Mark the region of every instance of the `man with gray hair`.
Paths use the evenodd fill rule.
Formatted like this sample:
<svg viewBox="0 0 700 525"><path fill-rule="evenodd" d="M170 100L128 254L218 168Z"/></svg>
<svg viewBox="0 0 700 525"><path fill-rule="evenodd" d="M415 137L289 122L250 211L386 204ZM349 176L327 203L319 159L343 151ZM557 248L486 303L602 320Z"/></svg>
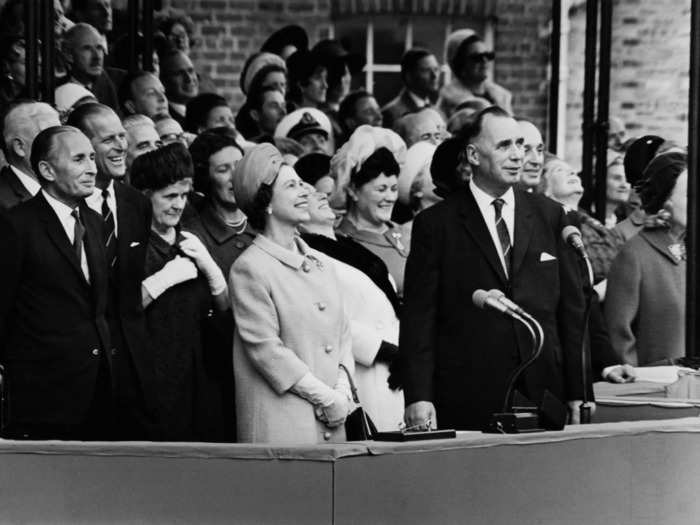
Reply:
<svg viewBox="0 0 700 525"><path fill-rule="evenodd" d="M107 52L103 38L93 26L85 23L78 23L65 33L63 45L64 55L69 68L69 81L79 83L95 94L99 102L106 105L119 112L119 104L116 87L104 67L104 60Z"/></svg>
<svg viewBox="0 0 700 525"><path fill-rule="evenodd" d="M37 174L33 172L30 161L31 148L35 138L42 130L60 124L58 113L48 104L28 99L17 101L10 105L1 120L0 125L2 140L2 149L8 164L0 170L0 212L7 210L37 194L40 188Z"/></svg>
<svg viewBox="0 0 700 525"><path fill-rule="evenodd" d="M149 117L139 114L134 114L127 117L121 122L127 134L126 167L129 171L135 158L147 152L155 150L162 146L162 142L159 136L154 123Z"/></svg>

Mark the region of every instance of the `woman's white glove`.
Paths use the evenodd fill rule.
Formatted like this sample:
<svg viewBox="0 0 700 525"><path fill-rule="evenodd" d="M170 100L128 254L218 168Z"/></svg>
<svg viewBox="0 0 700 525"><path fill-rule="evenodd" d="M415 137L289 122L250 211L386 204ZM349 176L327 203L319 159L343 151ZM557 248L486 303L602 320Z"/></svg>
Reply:
<svg viewBox="0 0 700 525"><path fill-rule="evenodd" d="M197 277L197 268L191 260L185 257L178 256L167 262L162 269L145 279L142 284L152 299L154 300L171 287Z"/></svg>
<svg viewBox="0 0 700 525"><path fill-rule="evenodd" d="M314 405L315 413L317 418L329 427L335 427L341 425L345 420L352 407L351 402L346 393L343 389L332 388L317 378L310 371L292 387L292 391L309 402Z"/></svg>
<svg viewBox="0 0 700 525"><path fill-rule="evenodd" d="M215 296L220 294L226 290L227 284L222 271L211 256L205 246L197 236L189 232L183 231L180 233L186 239L179 243L180 250L193 260L207 280L211 293Z"/></svg>

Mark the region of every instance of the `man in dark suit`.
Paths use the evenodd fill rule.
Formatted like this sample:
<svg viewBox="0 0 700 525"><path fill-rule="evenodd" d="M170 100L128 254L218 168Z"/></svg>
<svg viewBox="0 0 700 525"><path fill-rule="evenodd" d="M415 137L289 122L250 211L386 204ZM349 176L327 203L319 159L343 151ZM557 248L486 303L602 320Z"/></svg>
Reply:
<svg viewBox="0 0 700 525"><path fill-rule="evenodd" d="M9 401L9 424L4 435L14 438L33 439L108 439L112 436L111 387L109 372L110 333L105 317L107 297L107 275L100 217L86 206L83 199L93 191L96 173L93 149L88 139L74 127L57 126L41 131L34 143L31 157L33 170L40 175L42 190L32 199L17 206L0 218L0 237L3 247L0 257L0 355L6 369Z"/></svg>
<svg viewBox="0 0 700 525"><path fill-rule="evenodd" d="M527 371L517 388L533 402L541 401L545 388L568 404L576 418L583 393L581 349L584 305L581 280L572 251L562 242L560 233L566 223L562 207L544 197L515 190L523 163L523 139L516 121L500 108L493 106L482 111L466 134L465 145L467 158L473 173L469 187L456 191L443 201L420 213L414 221L411 248L406 268L403 315L401 320L400 347L404 364L405 418L408 425L425 426L428 419L442 428L483 429L493 414L501 411L508 378L512 371L531 354L531 345L526 330L507 317L475 307L470 298L476 289L499 289L536 318L543 326L545 337L542 355Z"/></svg>
<svg viewBox="0 0 700 525"><path fill-rule="evenodd" d="M145 319L142 305L141 284L144 278L145 257L151 224L151 203L138 191L123 183L126 172L126 133L116 113L109 107L94 102L77 107L70 115L68 123L80 129L90 140L94 148L97 168L96 189L86 200L87 204L103 217L105 246L109 268L110 294L107 316L112 334L113 371L116 388L119 424L125 438L132 439L152 438L155 418L154 377L152 357L148 349Z"/></svg>
<svg viewBox="0 0 700 525"><path fill-rule="evenodd" d="M52 107L47 104L28 99L24 99L11 103L5 112L0 123L2 142L2 149L8 164L0 170L0 212L5 211L24 201L28 200L39 191L40 185L37 175L33 173L30 161L32 143L40 131L49 127L60 125L58 113Z"/></svg>
<svg viewBox="0 0 700 525"><path fill-rule="evenodd" d="M384 127L391 128L396 120L408 113L412 113L435 102L440 86L440 66L435 56L427 50L420 48L414 48L405 52L401 61L401 75L404 87L397 96L382 108L383 123Z"/></svg>

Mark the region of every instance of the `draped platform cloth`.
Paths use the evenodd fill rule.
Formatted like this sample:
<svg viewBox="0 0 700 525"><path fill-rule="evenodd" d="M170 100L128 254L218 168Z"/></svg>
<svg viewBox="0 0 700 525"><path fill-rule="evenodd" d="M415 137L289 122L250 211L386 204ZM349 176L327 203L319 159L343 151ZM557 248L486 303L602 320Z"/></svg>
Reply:
<svg viewBox="0 0 700 525"><path fill-rule="evenodd" d="M695 525L700 514L700 501L696 495L695 465L700 458L700 422L699 418L572 426L564 431L524 435L486 435L471 432L459 433L457 439L401 444L367 442L303 447L216 444L28 442L0 441L0 521L10 523L256 523L273 524L428 523L523 524L606 523L648 525L666 523Z"/></svg>

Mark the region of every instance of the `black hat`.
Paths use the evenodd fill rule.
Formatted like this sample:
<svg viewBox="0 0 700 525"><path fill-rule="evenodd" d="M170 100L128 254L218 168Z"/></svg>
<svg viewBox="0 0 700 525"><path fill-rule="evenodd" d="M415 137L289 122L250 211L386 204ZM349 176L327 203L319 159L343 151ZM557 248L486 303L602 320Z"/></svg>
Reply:
<svg viewBox="0 0 700 525"><path fill-rule="evenodd" d="M624 158L624 168L627 181L634 187L638 185L642 180L643 173L650 161L654 158L659 147L664 141L662 137L651 135L647 135L635 140L626 150Z"/></svg>
<svg viewBox="0 0 700 525"><path fill-rule="evenodd" d="M339 40L326 39L318 42L312 50L318 54L327 66L328 68L332 68L337 64L344 61L353 75L359 73L362 69L366 62L363 56L357 53L352 53L348 52Z"/></svg>
<svg viewBox="0 0 700 525"><path fill-rule="evenodd" d="M269 52L280 55L285 46L291 45L297 48L297 50L304 50L308 49L308 36L305 30L301 27L297 25L288 25L277 31L270 36L261 47L261 51Z"/></svg>
<svg viewBox="0 0 700 525"><path fill-rule="evenodd" d="M431 178L435 186L434 192L439 196L444 198L460 187L465 186L467 182L460 180L458 173L459 166L462 161L462 155L465 149L465 144L463 139L458 136L454 136L447 139L438 146L433 155L430 167Z"/></svg>
<svg viewBox="0 0 700 525"><path fill-rule="evenodd" d="M307 182L308 184L315 185L318 180L325 176L329 175L330 169L330 164L331 156L320 153L310 153L302 156L294 165L294 169L304 182Z"/></svg>
<svg viewBox="0 0 700 525"><path fill-rule="evenodd" d="M298 140L305 135L311 133L319 133L328 138L328 132L324 128L313 116L310 112L304 112L299 122L291 128L287 134L287 137L296 140Z"/></svg>
<svg viewBox="0 0 700 525"><path fill-rule="evenodd" d="M676 179L687 167L687 154L678 152L668 152L655 157L647 166L642 176L643 180L639 192L643 209L648 213L657 213L663 206L670 196L676 183Z"/></svg>
<svg viewBox="0 0 700 525"><path fill-rule="evenodd" d="M320 66L327 68L327 64L317 52L305 50L298 50L287 58L286 64L288 72L289 83L293 85L297 82L304 82L312 76L316 68Z"/></svg>

